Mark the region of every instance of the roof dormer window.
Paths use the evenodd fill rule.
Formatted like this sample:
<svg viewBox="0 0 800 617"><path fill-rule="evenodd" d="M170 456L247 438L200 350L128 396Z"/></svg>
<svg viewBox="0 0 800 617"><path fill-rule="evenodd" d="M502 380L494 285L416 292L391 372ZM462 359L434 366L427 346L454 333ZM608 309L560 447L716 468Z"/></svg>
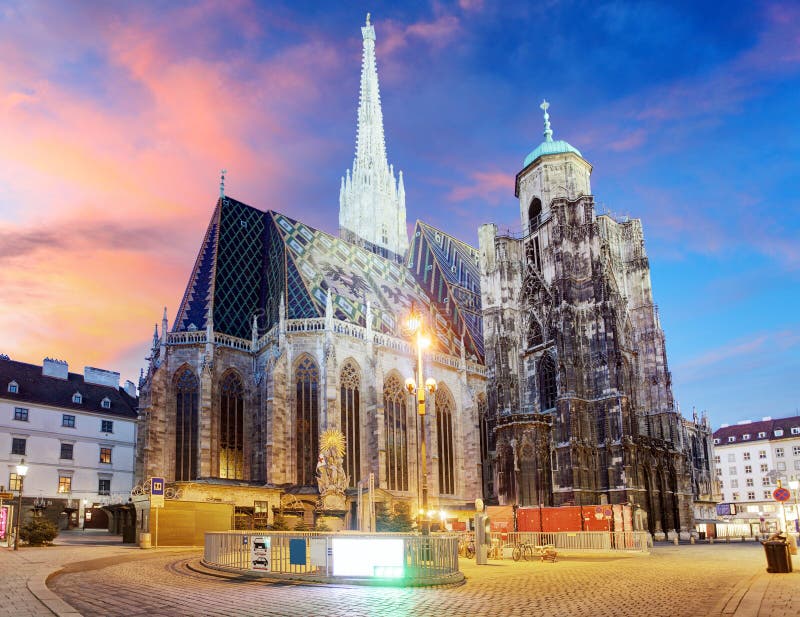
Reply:
<svg viewBox="0 0 800 617"><path fill-rule="evenodd" d="M111 407L111 402L109 398L105 397L101 402L101 404L102 408L106 409L110 409Z"/></svg>
<svg viewBox="0 0 800 617"><path fill-rule="evenodd" d="M751 435L749 434L743 434L742 437L743 440L749 440L751 437Z"/></svg>
<svg viewBox="0 0 800 617"><path fill-rule="evenodd" d="M774 432L774 436L777 437L782 437L784 433L783 429L775 429Z"/></svg>
<svg viewBox="0 0 800 617"><path fill-rule="evenodd" d="M72 402L76 404L82 404L82 396L80 392L75 392L72 397Z"/></svg>
<svg viewBox="0 0 800 617"><path fill-rule="evenodd" d="M15 381L11 381L8 385L7 391L12 394L15 394L19 392L19 386L17 382Z"/></svg>
<svg viewBox="0 0 800 617"><path fill-rule="evenodd" d="M766 436L766 432L760 432L759 431L758 436L759 439L767 437Z"/></svg>
<svg viewBox="0 0 800 617"><path fill-rule="evenodd" d="M719 445L720 443L720 439L718 438L714 438L714 443L715 445Z"/></svg>
<svg viewBox="0 0 800 617"><path fill-rule="evenodd" d="M728 443L732 443L736 441L736 440L735 436L729 436L728 439Z"/></svg>
<svg viewBox="0 0 800 617"><path fill-rule="evenodd" d="M791 434L794 435L800 435L800 427L792 427L791 430Z"/></svg>

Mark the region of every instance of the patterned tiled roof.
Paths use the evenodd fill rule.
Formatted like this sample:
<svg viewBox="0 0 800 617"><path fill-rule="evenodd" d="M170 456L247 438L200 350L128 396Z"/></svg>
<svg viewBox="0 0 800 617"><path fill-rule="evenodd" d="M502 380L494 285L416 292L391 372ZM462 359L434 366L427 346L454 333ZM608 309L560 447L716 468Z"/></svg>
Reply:
<svg viewBox="0 0 800 617"><path fill-rule="evenodd" d="M481 312L480 285L480 274L477 249L426 223L417 220L412 244L408 258L408 265L418 282L443 314L447 315L459 335L463 334L468 355L473 353L479 360L483 360L483 326Z"/></svg>
<svg viewBox="0 0 800 617"><path fill-rule="evenodd" d="M277 321L280 295L284 294L288 319L324 317L327 294L330 289L335 317L364 326L366 322L366 302L370 302L374 331L398 334L398 319L409 311L412 303L429 310L439 349L455 355L459 353L462 325L440 303L431 301L410 270L402 265L274 211L264 212L228 197L219 200L208 228L173 329L177 331L206 328L206 315L213 314L214 330L243 338L250 338L253 314L259 317L259 330L265 331ZM464 287L463 294L474 294L473 290ZM471 333L476 326L468 323L467 330ZM460 246L456 250L465 254L467 250Z"/></svg>
<svg viewBox="0 0 800 617"><path fill-rule="evenodd" d="M137 414L138 399L131 397L121 388L85 382L83 374L68 373L67 380L42 375L42 366L11 360L1 359L0 364L0 398L22 403L48 405L78 412L92 412L107 415L136 418ZM13 381L18 384L18 393L8 393L8 384ZM82 403L75 403L71 400L76 392L81 393ZM102 401L105 397L111 401L111 407L107 409L102 407Z"/></svg>

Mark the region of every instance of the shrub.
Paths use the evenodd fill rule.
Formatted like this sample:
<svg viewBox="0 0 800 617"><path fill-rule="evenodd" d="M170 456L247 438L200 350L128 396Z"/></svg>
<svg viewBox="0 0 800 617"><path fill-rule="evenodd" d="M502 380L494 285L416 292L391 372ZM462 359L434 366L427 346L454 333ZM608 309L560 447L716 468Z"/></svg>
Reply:
<svg viewBox="0 0 800 617"><path fill-rule="evenodd" d="M308 531L309 527L307 523L305 522L304 518L300 518L296 524L294 528L294 531Z"/></svg>
<svg viewBox="0 0 800 617"><path fill-rule="evenodd" d="M23 525L20 532L20 539L33 546L49 545L58 534L58 529L51 521L38 517L32 519Z"/></svg>
<svg viewBox="0 0 800 617"><path fill-rule="evenodd" d="M332 531L331 528L322 518L318 518L315 524L315 530L321 532L328 532Z"/></svg>
<svg viewBox="0 0 800 617"><path fill-rule="evenodd" d="M288 524L286 519L283 515L279 514L275 514L272 526L272 529L276 531L285 531L289 529Z"/></svg>

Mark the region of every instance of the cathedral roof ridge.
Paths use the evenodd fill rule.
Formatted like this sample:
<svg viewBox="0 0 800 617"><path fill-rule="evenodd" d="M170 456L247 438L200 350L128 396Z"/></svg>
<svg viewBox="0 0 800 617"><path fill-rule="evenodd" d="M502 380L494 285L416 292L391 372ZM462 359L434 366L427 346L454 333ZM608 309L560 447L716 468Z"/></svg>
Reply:
<svg viewBox="0 0 800 617"><path fill-rule="evenodd" d="M448 237L453 241L458 243L465 248L473 251L477 254L478 248L460 239L452 234L421 219L417 219L416 223L440 233Z"/></svg>

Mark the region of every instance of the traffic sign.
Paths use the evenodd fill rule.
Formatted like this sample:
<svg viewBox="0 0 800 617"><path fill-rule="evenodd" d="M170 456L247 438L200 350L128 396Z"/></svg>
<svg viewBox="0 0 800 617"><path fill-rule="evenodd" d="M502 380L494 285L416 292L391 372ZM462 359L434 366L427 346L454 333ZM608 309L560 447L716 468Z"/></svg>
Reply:
<svg viewBox="0 0 800 617"><path fill-rule="evenodd" d="M0 492L0 500L10 500L14 498L14 493L12 492Z"/></svg>
<svg viewBox="0 0 800 617"><path fill-rule="evenodd" d="M790 491L785 488L781 487L773 490L773 496L775 500L780 502L784 502L789 500L791 496Z"/></svg>
<svg viewBox="0 0 800 617"><path fill-rule="evenodd" d="M151 507L159 508L164 506L164 495L165 483L163 477L151 477L151 487L150 496Z"/></svg>

